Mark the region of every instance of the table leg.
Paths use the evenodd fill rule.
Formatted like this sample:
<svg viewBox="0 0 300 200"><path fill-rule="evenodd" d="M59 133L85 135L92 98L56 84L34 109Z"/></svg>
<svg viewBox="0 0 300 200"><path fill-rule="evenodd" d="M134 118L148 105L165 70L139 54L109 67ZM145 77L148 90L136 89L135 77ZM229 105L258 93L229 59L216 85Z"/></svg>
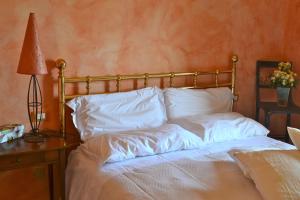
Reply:
<svg viewBox="0 0 300 200"><path fill-rule="evenodd" d="M259 116L260 108L258 108L260 107L256 108L256 118L255 116L256 121L259 121Z"/></svg>
<svg viewBox="0 0 300 200"><path fill-rule="evenodd" d="M54 200L61 200L61 182L60 167L59 160L58 162L52 163L52 169L53 171L52 176L53 174L52 183L53 181L52 188L52 196Z"/></svg>
<svg viewBox="0 0 300 200"><path fill-rule="evenodd" d="M49 188L50 200L54 200L54 190L53 183L54 185L53 178L53 166L52 164L48 164L48 180Z"/></svg>
<svg viewBox="0 0 300 200"><path fill-rule="evenodd" d="M266 128L269 129L270 123L270 113L269 112L265 112L265 123L264 123Z"/></svg>
<svg viewBox="0 0 300 200"><path fill-rule="evenodd" d="M291 126L291 114L287 114L286 127L289 126ZM285 137L285 142L289 143L290 142L290 138L287 130L286 128Z"/></svg>
<svg viewBox="0 0 300 200"><path fill-rule="evenodd" d="M61 199L64 200L65 198L65 175L66 159L66 154L65 150L60 150L60 155L59 170L61 186Z"/></svg>

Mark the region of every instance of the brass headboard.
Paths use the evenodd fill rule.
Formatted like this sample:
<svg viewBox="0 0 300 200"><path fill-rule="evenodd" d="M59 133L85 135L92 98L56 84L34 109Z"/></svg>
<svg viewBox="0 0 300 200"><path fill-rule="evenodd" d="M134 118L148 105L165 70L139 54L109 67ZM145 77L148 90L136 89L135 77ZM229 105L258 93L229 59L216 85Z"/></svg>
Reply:
<svg viewBox="0 0 300 200"><path fill-rule="evenodd" d="M153 73L138 74L124 75L114 75L96 76L74 77L65 77L64 72L66 66L66 62L62 59L58 59L56 62L56 66L59 70L58 82L59 98L59 110L60 130L61 136L65 137L66 130L65 121L65 105L66 101L79 96L97 94L101 93L90 93L90 85L92 82L107 81L116 81L116 92L120 92L120 85L121 81L126 80L144 80L144 87L148 87L148 80L152 78L169 78L169 86L173 88L173 82L174 78L179 77L183 77L190 76L193 78L193 82L192 86L185 86L180 88L191 88L195 89L200 88L230 87L235 98L233 99L237 100L237 96L235 94L236 70L236 66L238 61L238 56L234 55L232 57L232 65L230 70L220 70L218 69L210 71L186 72ZM65 95L65 86L69 83L86 83L86 94ZM210 75L215 76L215 80L213 84L199 85L197 80L200 75ZM231 74L231 78L230 82L222 83L219 82L219 74ZM108 93L113 93L112 91Z"/></svg>

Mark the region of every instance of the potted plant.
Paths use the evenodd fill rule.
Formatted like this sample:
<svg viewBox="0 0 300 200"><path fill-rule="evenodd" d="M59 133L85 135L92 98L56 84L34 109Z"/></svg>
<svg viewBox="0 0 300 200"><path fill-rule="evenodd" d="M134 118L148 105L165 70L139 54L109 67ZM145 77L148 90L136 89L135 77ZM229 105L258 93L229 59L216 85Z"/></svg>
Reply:
<svg viewBox="0 0 300 200"><path fill-rule="evenodd" d="M272 87L275 87L277 91L277 97L278 101L277 102L279 106L285 107L288 105L288 101L290 90L293 86L294 88L296 84L296 78L297 74L292 71L292 66L290 62L280 62L277 69L272 72L270 79Z"/></svg>

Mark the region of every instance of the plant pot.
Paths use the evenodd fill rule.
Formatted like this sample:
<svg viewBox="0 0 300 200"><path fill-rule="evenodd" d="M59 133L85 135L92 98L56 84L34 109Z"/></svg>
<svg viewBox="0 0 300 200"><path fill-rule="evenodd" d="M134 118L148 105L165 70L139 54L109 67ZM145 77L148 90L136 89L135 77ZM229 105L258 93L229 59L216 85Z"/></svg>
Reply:
<svg viewBox="0 0 300 200"><path fill-rule="evenodd" d="M289 106L288 105L289 98L290 88L278 87L276 88L277 92L277 102L278 106L285 107Z"/></svg>

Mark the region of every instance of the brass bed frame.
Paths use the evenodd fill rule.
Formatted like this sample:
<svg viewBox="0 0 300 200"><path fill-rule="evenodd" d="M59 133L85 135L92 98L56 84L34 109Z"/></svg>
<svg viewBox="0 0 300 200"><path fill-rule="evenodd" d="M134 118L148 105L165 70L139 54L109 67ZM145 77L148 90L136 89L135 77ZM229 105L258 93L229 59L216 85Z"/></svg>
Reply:
<svg viewBox="0 0 300 200"><path fill-rule="evenodd" d="M59 70L58 82L59 108L60 134L61 132L62 137L65 137L66 132L65 109L65 105L66 101L79 96L97 94L102 94L100 93L90 93L90 84L94 82L116 81L116 91L110 92L108 93L120 92L120 87L121 81L126 80L144 80L144 87L148 86L149 79L158 78L169 78L169 87L173 87L173 82L174 78L179 77L193 77L193 84L190 86L184 86L179 88L190 88L194 89L207 88L226 87L230 87L232 92L234 96L234 100L237 100L237 95L235 94L236 76L236 67L238 60L238 55L233 55L231 59L232 61L232 65L230 70L219 70L219 69L208 71L186 72L153 73L138 74L124 75L114 75L96 76L74 77L66 77L64 73L66 66L66 61L62 59L58 59L56 62L56 66ZM84 94L66 95L65 90L66 84L70 83L86 83L86 93ZM213 84L199 85L197 80L199 76L203 76L204 75L210 75L215 76L215 80ZM230 82L223 83L219 83L219 74L231 74L231 78Z"/></svg>

